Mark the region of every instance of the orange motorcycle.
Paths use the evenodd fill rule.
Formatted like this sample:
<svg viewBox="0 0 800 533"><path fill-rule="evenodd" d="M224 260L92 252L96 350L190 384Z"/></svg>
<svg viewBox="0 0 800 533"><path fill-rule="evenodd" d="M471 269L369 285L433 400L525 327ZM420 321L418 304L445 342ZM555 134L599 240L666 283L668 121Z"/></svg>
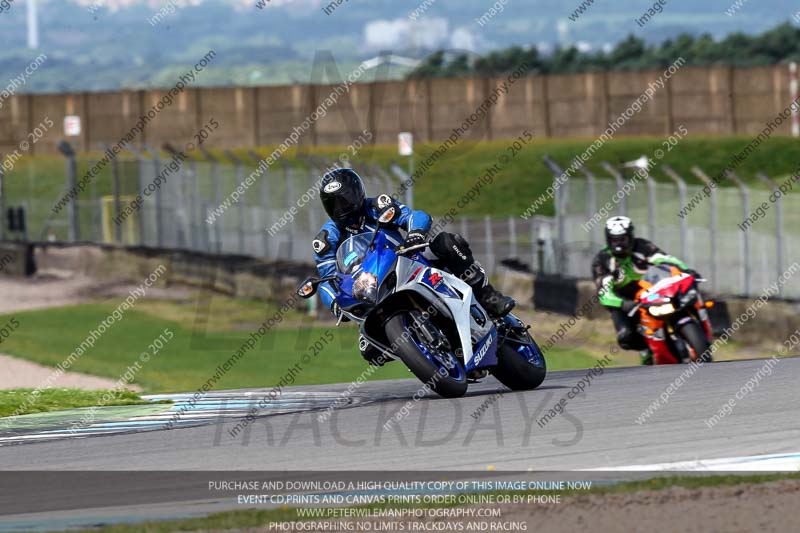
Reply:
<svg viewBox="0 0 800 533"><path fill-rule="evenodd" d="M713 336L707 309L714 305L713 301L704 301L698 289L698 285L705 280L671 265L663 264L650 266L644 277L638 282L640 287L635 298L637 304L629 314L640 313L639 331L644 337L653 355L654 364L676 364L691 361L711 362L712 358L711 347Z"/></svg>

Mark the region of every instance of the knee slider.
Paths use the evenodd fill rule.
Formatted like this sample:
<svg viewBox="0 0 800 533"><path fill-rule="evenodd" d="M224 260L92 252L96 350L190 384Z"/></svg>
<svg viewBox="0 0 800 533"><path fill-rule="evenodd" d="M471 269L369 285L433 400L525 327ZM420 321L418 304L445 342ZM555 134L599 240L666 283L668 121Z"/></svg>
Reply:
<svg viewBox="0 0 800 533"><path fill-rule="evenodd" d="M618 331L617 336L617 341L620 347L626 350L631 349L634 333L631 329L627 327L623 327Z"/></svg>

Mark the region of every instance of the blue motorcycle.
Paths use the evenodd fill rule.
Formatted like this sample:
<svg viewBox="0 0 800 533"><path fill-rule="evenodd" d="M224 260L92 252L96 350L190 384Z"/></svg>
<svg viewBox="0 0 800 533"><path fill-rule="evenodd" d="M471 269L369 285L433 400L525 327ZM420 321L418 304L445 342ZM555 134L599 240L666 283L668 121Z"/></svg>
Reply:
<svg viewBox="0 0 800 533"><path fill-rule="evenodd" d="M529 390L538 387L545 380L546 364L544 356L529 332L529 327L512 314L493 320L477 301L470 286L449 272L434 267L422 254L428 243L406 248L395 248L379 229L400 215L395 207L390 206L381 211L375 231L352 236L339 245L336 258L337 274L323 278L309 278L298 287L298 296L309 298L315 294L320 283L330 281L337 291L337 301L345 316L359 324L363 338L382 352L385 360L400 360L429 388L444 397L461 397L467 392L469 378L486 375L487 371L512 390Z"/></svg>

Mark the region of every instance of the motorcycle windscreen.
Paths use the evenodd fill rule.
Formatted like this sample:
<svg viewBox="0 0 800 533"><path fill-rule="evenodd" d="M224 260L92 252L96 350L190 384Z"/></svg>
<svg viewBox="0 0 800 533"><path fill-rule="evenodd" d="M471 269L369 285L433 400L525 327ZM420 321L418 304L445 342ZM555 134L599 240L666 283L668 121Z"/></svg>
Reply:
<svg viewBox="0 0 800 533"><path fill-rule="evenodd" d="M662 263L657 265L651 265L646 272L643 279L652 285L656 285L660 281L674 277L674 272L669 264Z"/></svg>
<svg viewBox="0 0 800 533"><path fill-rule="evenodd" d="M684 283L681 282L681 276L688 281L688 276L684 275L679 269L667 263L657 264L649 267L643 279L652 286L648 288L647 302L657 301L660 297L671 298L678 292L684 290L692 282Z"/></svg>
<svg viewBox="0 0 800 533"><path fill-rule="evenodd" d="M361 302L372 304L377 303L377 294L378 288L388 274L393 271L396 256L391 245L382 233L376 234L373 250L368 246L372 238L372 233L353 236L346 240L337 251L337 267L340 272L340 290L346 297L344 301L349 305Z"/></svg>

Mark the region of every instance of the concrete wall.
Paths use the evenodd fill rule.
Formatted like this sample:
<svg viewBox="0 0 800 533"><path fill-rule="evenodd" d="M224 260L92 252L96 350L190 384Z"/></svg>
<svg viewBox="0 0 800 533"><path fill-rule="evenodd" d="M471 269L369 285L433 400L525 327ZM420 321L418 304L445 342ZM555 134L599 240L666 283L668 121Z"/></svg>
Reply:
<svg viewBox="0 0 800 533"><path fill-rule="evenodd" d="M420 142L446 139L505 78L461 78L380 82L354 85L315 121L310 119L300 131L302 144L348 144L365 129L372 131L375 143L394 143L399 131L412 131ZM787 66L741 68L717 67L682 67L642 110L621 128L620 135L666 135L683 123L692 135L755 134L791 101ZM520 79L497 102L486 117L471 127L466 139L516 138L526 127L540 137L595 137L663 74L661 70L643 71L537 76ZM137 142L159 147L165 140L184 146L212 117L220 124L207 143L212 146L226 148L282 143L335 89L330 85L298 85L235 88L187 89L153 119ZM35 152L52 152L63 135L63 116L73 113L82 116L82 136L71 139L80 151L118 142L136 123L138 117L158 101L164 91L153 90L98 93L15 95L0 109L0 153L11 153L34 127L48 116L56 125L31 149ZM778 131L788 135L790 124L786 120Z"/></svg>
<svg viewBox="0 0 800 533"><path fill-rule="evenodd" d="M39 274L57 273L87 276L97 280L126 280L138 283L160 265L166 266L166 272L159 279L159 283L165 286L176 285L200 287L220 292L234 297L283 303L294 291L299 283L306 278L316 274L316 269L310 264L286 262L267 263L247 256L215 255L163 249L143 248L127 248L89 244L71 245L40 243L25 247L34 258ZM12 248L7 243L0 243L0 252ZM21 276L24 272L7 272L8 276ZM17 252L21 257L27 250L20 247Z"/></svg>

